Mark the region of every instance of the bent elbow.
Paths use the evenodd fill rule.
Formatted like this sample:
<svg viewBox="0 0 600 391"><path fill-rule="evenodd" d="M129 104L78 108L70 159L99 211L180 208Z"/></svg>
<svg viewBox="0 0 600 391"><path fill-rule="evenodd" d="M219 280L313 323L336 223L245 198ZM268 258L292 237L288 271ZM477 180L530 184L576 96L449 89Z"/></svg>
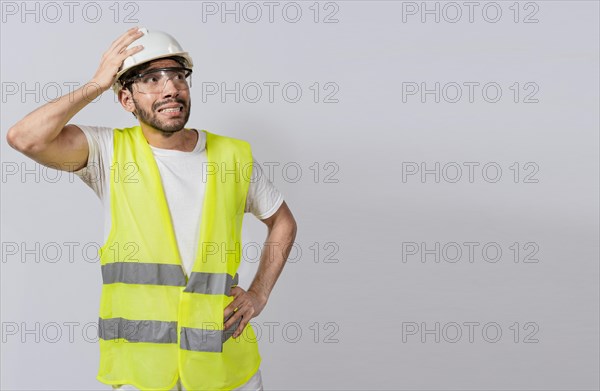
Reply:
<svg viewBox="0 0 600 391"><path fill-rule="evenodd" d="M9 146L18 151L25 154L34 154L38 153L43 150L43 146L38 143L33 143L30 137L26 137L23 129L16 125L10 128L6 136L6 140Z"/></svg>
<svg viewBox="0 0 600 391"><path fill-rule="evenodd" d="M19 136L19 133L17 128L13 126L8 131L6 136L6 140L9 146L14 149L22 152L21 139Z"/></svg>

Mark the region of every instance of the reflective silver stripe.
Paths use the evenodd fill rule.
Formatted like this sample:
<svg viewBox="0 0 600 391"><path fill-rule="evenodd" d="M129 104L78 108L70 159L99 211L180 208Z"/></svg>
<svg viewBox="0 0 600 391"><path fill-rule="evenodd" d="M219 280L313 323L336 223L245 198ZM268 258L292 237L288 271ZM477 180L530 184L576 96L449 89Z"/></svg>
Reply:
<svg viewBox="0 0 600 391"><path fill-rule="evenodd" d="M222 345L230 338L241 322L241 317L237 322L232 325L228 330L218 330L181 327L181 333L180 348L185 350L205 352L222 352Z"/></svg>
<svg viewBox="0 0 600 391"><path fill-rule="evenodd" d="M116 262L106 264L101 266L103 281L104 284L120 283L164 285L173 286L186 286L186 279L181 265L169 264L146 263L130 262Z"/></svg>
<svg viewBox="0 0 600 391"><path fill-rule="evenodd" d="M131 342L173 343L177 343L177 322L172 322L148 320L130 320L119 317L117 318L99 319L99 337L105 340L111 340L121 338Z"/></svg>
<svg viewBox="0 0 600 391"><path fill-rule="evenodd" d="M184 292L200 293L207 294L223 294L229 296L231 288L238 284L238 274L236 273L234 277L227 273L216 273L196 272L192 272L189 279L187 286Z"/></svg>

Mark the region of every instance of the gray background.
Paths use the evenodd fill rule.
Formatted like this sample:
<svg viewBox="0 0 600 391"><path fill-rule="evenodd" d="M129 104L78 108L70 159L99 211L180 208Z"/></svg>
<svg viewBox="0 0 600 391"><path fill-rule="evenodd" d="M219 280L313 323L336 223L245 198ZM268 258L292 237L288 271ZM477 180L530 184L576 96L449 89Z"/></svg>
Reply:
<svg viewBox="0 0 600 391"><path fill-rule="evenodd" d="M314 2L297 2L303 13L295 24L282 18L283 1L269 24L266 6L258 23L202 15L202 2L153 1L121 3L116 23L113 2L98 2L83 18L84 3L77 3L71 23L65 5L60 16L39 2L39 23L30 15L8 13L4 2L1 32L2 228L1 300L2 334L2 390L108 390L97 380L98 348L95 337L101 279L95 248L82 255L84 245L102 242L102 210L96 195L75 176L44 168L9 147L4 138L10 126L41 104L56 96L56 84L67 94L69 82L83 84L94 75L102 54L123 31L137 24L171 33L191 53L195 62L192 91L193 109L188 126L246 139L260 162L278 162L272 178L298 221L297 245L301 251L285 268L263 313L251 322L259 325L264 389L386 389L451 390L500 389L591 390L599 388L598 289L598 150L599 60L598 1L553 1L521 2L518 22L513 21L513 2L496 2L503 14L497 23L485 21L480 10L489 2L479 2L471 24L464 6L462 19L455 23L402 15L407 3L388 1L352 1L320 2L319 23L312 21ZM300 83L303 95L295 104L284 100L279 89L273 101L210 97L202 102L202 82L261 83ZM487 102L477 88L473 101L411 97L402 100L402 84L498 83L503 93L498 103ZM108 92L80 112L71 122L117 127L136 124ZM453 243L478 242L472 263L465 252L458 262L402 254L407 242L425 243L428 249ZM431 175L401 180L405 162L426 163L429 168L454 162L464 168L461 180L452 184L450 165L438 184ZM251 215L245 215L245 242L263 243L267 229ZM494 183L482 177L480 168L491 161L502 168L502 178ZM503 255L496 263L482 259L481 248L487 243L498 243ZM247 288L258 263L247 259L242 266L241 286ZM336 83L338 103L323 103L326 82ZM523 103L527 82L536 83L538 103ZM281 174L284 163L303 169L297 182ZM15 85L31 89L40 82L39 94L8 94ZM41 249L52 250L54 242L63 255L52 263ZM468 180L465 162L479 163L472 183ZM310 86L319 81L321 94L315 104ZM516 104L510 86L519 81L520 98ZM10 243L38 250L26 256L22 247L13 252ZM521 164L518 184L513 179L513 162ZM325 15L334 12L338 23L322 23ZM537 263L522 262L533 247ZM510 246L516 242L521 251L516 263ZM77 243L73 257L68 256L68 241ZM531 184L522 177L538 167ZM470 342L468 322L478 323ZM23 168L39 173L21 178ZM530 12L538 23L523 23ZM99 7L103 13L96 22L94 10ZM314 162L318 162L319 179L315 180ZM412 324L418 327L417 334L407 333ZM493 343L498 327L503 334ZM455 338L457 323L463 334Z"/></svg>

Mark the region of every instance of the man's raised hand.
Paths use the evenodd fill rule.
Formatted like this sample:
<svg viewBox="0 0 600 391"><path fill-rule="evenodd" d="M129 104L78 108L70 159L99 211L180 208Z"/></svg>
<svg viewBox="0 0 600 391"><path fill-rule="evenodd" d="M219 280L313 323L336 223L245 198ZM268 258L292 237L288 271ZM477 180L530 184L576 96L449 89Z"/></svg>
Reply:
<svg viewBox="0 0 600 391"><path fill-rule="evenodd" d="M138 45L127 50L126 48L134 41L142 36L144 34L137 27L133 27L115 40L107 51L103 55L98 69L92 79L92 82L99 86L104 91L109 90L116 80L116 75L124 60L128 57L142 50L144 46Z"/></svg>

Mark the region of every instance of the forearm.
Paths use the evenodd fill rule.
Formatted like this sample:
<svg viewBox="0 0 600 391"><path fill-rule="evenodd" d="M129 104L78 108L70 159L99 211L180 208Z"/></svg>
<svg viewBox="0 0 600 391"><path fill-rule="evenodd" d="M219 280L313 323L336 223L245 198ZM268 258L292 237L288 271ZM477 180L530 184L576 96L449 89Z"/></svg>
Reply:
<svg viewBox="0 0 600 391"><path fill-rule="evenodd" d="M96 82L90 81L79 88L69 93L64 95L55 101L49 102L30 113L17 123L9 130L11 141L20 149L29 149L42 148L52 142L58 136L65 125L82 109L104 91Z"/></svg>
<svg viewBox="0 0 600 391"><path fill-rule="evenodd" d="M116 76L125 59L143 49L142 44L137 46L127 49L130 44L144 34L137 27L133 27L116 39L103 55L98 69L90 81L74 91L62 96L57 100L46 104L25 116L22 120L9 129L6 137L10 146L22 152L43 164L55 166L58 162L63 169L69 169L73 160L82 165L87 159L87 143L80 132L65 126L80 110L111 87L116 80ZM65 129L65 139L60 143L60 136ZM61 156L66 152L68 157Z"/></svg>
<svg viewBox="0 0 600 391"><path fill-rule="evenodd" d="M294 220L290 217L277 220L270 229L262 251L258 270L254 279L248 290L253 292L265 303L267 302L271 292L278 278L282 271L290 252L296 236L296 225Z"/></svg>

